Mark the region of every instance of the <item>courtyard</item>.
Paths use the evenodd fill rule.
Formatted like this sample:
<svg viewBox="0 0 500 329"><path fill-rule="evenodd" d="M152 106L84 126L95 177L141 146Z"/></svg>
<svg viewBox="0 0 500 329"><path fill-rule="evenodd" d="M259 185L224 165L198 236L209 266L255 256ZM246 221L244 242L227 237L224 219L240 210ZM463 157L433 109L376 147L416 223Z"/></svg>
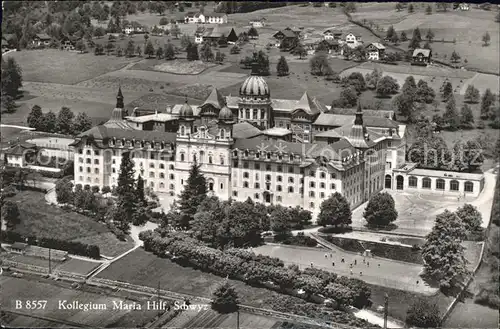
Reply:
<svg viewBox="0 0 500 329"><path fill-rule="evenodd" d="M380 258L370 257L364 257L355 253L347 252L339 248L333 251L322 249L302 248L286 246L272 245L265 245L253 249L254 253L279 258L287 264L296 264L302 269L313 266L314 268L318 268L341 275L362 280L370 284L429 295L435 294L439 289L427 285L419 276L422 269L420 265ZM351 274L350 264L353 264Z"/></svg>
<svg viewBox="0 0 500 329"><path fill-rule="evenodd" d="M494 190L496 180L495 167L485 172L485 186L477 198L469 196L459 198L455 195L448 195L441 192L428 192L424 193L419 191L403 190L384 190L392 195L394 199L398 217L394 223L395 227L391 232L396 234L407 235L412 235L424 237L432 230L436 216L441 213L446 209L453 211L467 203L476 206L481 213L483 221L482 226L484 228L488 227L493 202ZM366 222L363 217L363 213L367 203L365 203L354 210L352 214L352 227L355 229L366 229Z"/></svg>

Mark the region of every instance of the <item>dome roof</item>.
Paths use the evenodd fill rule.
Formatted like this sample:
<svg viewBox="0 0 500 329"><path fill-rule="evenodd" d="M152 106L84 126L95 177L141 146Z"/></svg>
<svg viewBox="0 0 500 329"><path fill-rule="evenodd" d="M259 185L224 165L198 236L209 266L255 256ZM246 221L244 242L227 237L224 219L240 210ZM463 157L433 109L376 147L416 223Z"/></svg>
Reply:
<svg viewBox="0 0 500 329"><path fill-rule="evenodd" d="M183 105L179 111L179 116L182 117L192 117L193 115L193 110L191 106L187 102L184 104Z"/></svg>
<svg viewBox="0 0 500 329"><path fill-rule="evenodd" d="M218 116L219 120L232 120L233 118L233 114L231 110L226 106L224 106L220 111Z"/></svg>
<svg viewBox="0 0 500 329"><path fill-rule="evenodd" d="M264 79L260 76L252 75L245 80L242 85L240 89L240 95L245 96L269 96L270 94L268 85Z"/></svg>

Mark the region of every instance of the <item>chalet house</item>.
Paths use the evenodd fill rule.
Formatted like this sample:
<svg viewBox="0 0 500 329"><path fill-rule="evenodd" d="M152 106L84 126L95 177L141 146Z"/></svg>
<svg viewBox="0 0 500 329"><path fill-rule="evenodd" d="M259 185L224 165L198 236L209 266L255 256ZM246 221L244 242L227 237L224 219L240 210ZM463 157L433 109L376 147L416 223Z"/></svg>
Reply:
<svg viewBox="0 0 500 329"><path fill-rule="evenodd" d="M42 33L38 34L36 34L32 41L32 44L35 46L49 46L51 41L51 37L49 35Z"/></svg>
<svg viewBox="0 0 500 329"><path fill-rule="evenodd" d="M235 44L238 39L238 37L234 29L235 28L227 29L217 27L213 28L198 27L195 33L195 43L200 44L206 41L220 43L222 36L226 37L227 43L230 44Z"/></svg>
<svg viewBox="0 0 500 329"><path fill-rule="evenodd" d="M66 36L65 34L61 40L61 49L64 50L71 51L75 50L76 43L81 39L76 37L70 36Z"/></svg>
<svg viewBox="0 0 500 329"><path fill-rule="evenodd" d="M2 155L5 162L8 166L13 167L19 167L23 168L26 167L33 162L33 158L36 157L38 150L36 145L31 143L21 142L10 146L9 148L2 150Z"/></svg>
<svg viewBox="0 0 500 329"><path fill-rule="evenodd" d="M316 50L319 48L324 48L328 49L328 53L339 53L341 48L340 49L340 44L338 40L330 39L324 39L317 44Z"/></svg>
<svg viewBox="0 0 500 329"><path fill-rule="evenodd" d="M293 30L290 28L286 28L282 30L277 32L273 35L273 38L277 40L275 45L276 47L280 47L283 42L283 41L287 40L289 41L300 37L300 30Z"/></svg>
<svg viewBox="0 0 500 329"><path fill-rule="evenodd" d="M414 63L420 64L427 63L427 64L430 63L432 55L432 51L429 49L425 49L417 48L413 51L412 58Z"/></svg>
<svg viewBox="0 0 500 329"><path fill-rule="evenodd" d="M459 5L459 9L463 11L469 11L470 7L469 4L465 3L460 3Z"/></svg>
<svg viewBox="0 0 500 329"><path fill-rule="evenodd" d="M323 32L323 36L324 40L340 40L342 36L342 32L340 31L335 31L332 29L327 29L327 30Z"/></svg>
<svg viewBox="0 0 500 329"><path fill-rule="evenodd" d="M125 26L123 30L124 33L128 35L132 34L141 33L145 33L145 28L141 26L137 25L132 25L128 24L130 25Z"/></svg>
<svg viewBox="0 0 500 329"><path fill-rule="evenodd" d="M363 44L363 41L361 39L361 35L355 35L354 33L350 32L348 33L347 33L343 39L344 43L346 44L351 48L355 48Z"/></svg>
<svg viewBox="0 0 500 329"><path fill-rule="evenodd" d="M254 27L255 28L261 28L265 26L266 24L266 19L264 18L260 18L262 19L254 20L253 20L249 22L250 26Z"/></svg>
<svg viewBox="0 0 500 329"><path fill-rule="evenodd" d="M185 23L196 24L223 24L227 23L228 19L228 18L227 14L221 13L215 13L207 14L191 12L188 12L185 16Z"/></svg>
<svg viewBox="0 0 500 329"><path fill-rule="evenodd" d="M385 46L379 43L371 43L366 47L367 55L367 59L369 60L373 60L377 61L381 59L385 56Z"/></svg>

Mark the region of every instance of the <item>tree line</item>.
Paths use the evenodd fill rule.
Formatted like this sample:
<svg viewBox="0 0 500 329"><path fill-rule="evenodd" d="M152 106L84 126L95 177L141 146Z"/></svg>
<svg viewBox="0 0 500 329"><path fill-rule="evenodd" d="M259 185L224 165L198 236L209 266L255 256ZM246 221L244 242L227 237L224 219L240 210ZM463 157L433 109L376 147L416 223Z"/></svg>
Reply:
<svg viewBox="0 0 500 329"><path fill-rule="evenodd" d="M92 127L92 122L89 116L84 112L79 112L76 117L69 107L62 107L57 115L51 111L44 113L39 105L34 105L31 110L27 118L27 122L28 126L34 128L38 131L53 133L58 133L66 135L76 135L88 130Z"/></svg>

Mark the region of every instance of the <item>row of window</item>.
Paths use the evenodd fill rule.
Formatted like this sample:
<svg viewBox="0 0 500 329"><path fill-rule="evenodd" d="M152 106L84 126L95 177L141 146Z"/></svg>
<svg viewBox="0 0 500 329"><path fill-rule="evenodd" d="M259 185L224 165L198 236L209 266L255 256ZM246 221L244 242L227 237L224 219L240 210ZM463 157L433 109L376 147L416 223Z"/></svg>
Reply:
<svg viewBox="0 0 500 329"><path fill-rule="evenodd" d="M436 179L436 190L445 190L446 181L443 179ZM467 180L464 184L464 192L474 192L474 184ZM459 191L459 182L455 180L451 180L449 186L450 191ZM422 188L430 189L432 182L430 178L426 177L422 179ZM411 176L409 178L409 187L417 187L418 181L417 177Z"/></svg>
<svg viewBox="0 0 500 329"><path fill-rule="evenodd" d="M95 174L99 174L99 168L94 168L94 172ZM87 173L91 173L91 168L89 167L87 167L86 170ZM84 171L82 166L79 167L79 172L82 173Z"/></svg>
<svg viewBox="0 0 500 329"><path fill-rule="evenodd" d="M249 188L250 185L249 182L245 181L244 183L243 181L243 187L245 188ZM320 185L319 185L321 189L326 189L326 184L324 183L320 183ZM260 187L260 183L254 183L254 188L259 189ZM330 186L330 189L335 190L336 188L336 186L333 182ZM293 193L293 187L289 186L288 191L289 193ZM311 188L315 188L315 182L310 182L310 186ZM277 185L277 190L280 191L282 190L281 185ZM293 179L291 178L289 178L289 183L293 183ZM266 182L266 186L270 186L270 184ZM281 180L278 181L281 182Z"/></svg>
<svg viewBox="0 0 500 329"><path fill-rule="evenodd" d="M92 181L91 177L86 176L88 177L86 177L86 182L91 183ZM97 178L95 178L94 181L95 184L99 184L99 179ZM83 176L79 176L79 181L83 182L84 180Z"/></svg>
<svg viewBox="0 0 500 329"><path fill-rule="evenodd" d="M204 163L204 156L203 151L200 151L200 155L199 162L196 154L193 154L193 162ZM186 156L184 152L181 152L180 155L180 161L184 162L185 160L186 162ZM208 157L208 164L213 164L213 157L214 156L210 155ZM220 159L220 165L224 165L225 161L224 162L224 158L221 154Z"/></svg>

